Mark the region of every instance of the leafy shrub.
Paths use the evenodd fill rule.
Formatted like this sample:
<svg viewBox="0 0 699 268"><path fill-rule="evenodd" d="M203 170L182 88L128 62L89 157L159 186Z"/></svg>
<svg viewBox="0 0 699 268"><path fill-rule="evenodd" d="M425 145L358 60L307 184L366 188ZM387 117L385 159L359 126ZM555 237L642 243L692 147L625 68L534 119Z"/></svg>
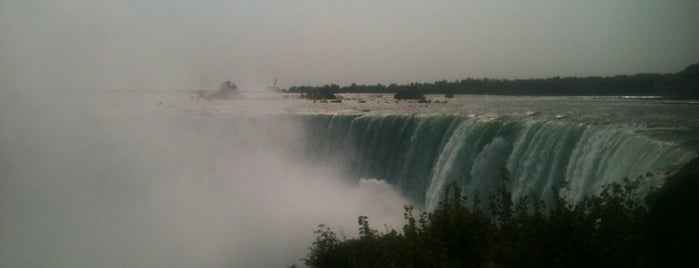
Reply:
<svg viewBox="0 0 699 268"><path fill-rule="evenodd" d="M359 238L339 239L331 229L322 224L317 232L318 236L304 262L310 267L635 267L644 266L644 246L642 234L648 215L647 207L638 194L639 180L624 179L622 183L612 183L604 186L599 195L587 197L578 204L571 204L558 194L548 208L543 202L523 197L514 202L507 186L509 175L505 170L499 189L489 197L488 211L482 211L478 192L469 201L458 184L453 183L444 188L442 200L433 212L413 216L413 206L406 206L404 214L406 222L401 233L393 229L382 234L370 227L367 216L359 216Z"/></svg>

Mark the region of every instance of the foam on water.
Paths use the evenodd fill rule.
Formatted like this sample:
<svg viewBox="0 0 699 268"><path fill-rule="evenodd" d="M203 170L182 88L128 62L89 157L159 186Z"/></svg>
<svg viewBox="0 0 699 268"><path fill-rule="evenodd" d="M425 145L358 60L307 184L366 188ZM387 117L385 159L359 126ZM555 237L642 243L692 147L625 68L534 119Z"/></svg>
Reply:
<svg viewBox="0 0 699 268"><path fill-rule="evenodd" d="M621 181L624 177L633 178L644 176L643 185L648 188L661 185L664 179L697 155L696 151L681 144L654 139L646 135L645 128L615 125L592 125L559 121L525 120L504 117L493 120L485 120L453 115L433 116L390 115L375 116L315 115L306 117L307 129L315 130L310 134L311 146L308 150L318 153L324 152L323 159L340 159L349 165L348 172L357 177L366 176L384 179L397 186L415 201L424 203L427 208L432 208L438 203L444 185L456 180L468 191L488 194L496 184L502 168L506 168L511 174L510 183L514 197L534 194L545 200L552 198L552 188L562 186L565 181L570 185L570 191L564 194L574 203L586 195L597 193L604 184Z"/></svg>
<svg viewBox="0 0 699 268"><path fill-rule="evenodd" d="M315 103L288 95L242 93L246 98L230 100L208 100L197 98L195 92L143 91L93 91L57 92L43 90L34 92L3 91L0 108L0 266L105 267L119 266L154 267L275 267L292 265L306 253L315 226L324 222L347 236L356 235L355 216L368 215L375 229L381 225L400 226L403 204L434 207L445 184L455 180L471 191L489 192L503 166L512 173L511 186L515 196L534 194L550 197L552 186L568 180L572 190L565 194L573 201L598 190L600 185L627 176L646 175L646 185L656 185L695 155L699 112L692 104L667 104L654 100L461 96L440 104L396 103L387 95L346 95L341 103Z"/></svg>

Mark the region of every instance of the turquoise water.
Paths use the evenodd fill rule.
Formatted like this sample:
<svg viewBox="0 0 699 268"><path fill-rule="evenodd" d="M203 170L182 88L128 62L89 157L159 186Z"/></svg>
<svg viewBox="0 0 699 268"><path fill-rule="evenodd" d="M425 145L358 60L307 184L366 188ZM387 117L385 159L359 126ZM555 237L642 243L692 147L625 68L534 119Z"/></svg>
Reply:
<svg viewBox="0 0 699 268"><path fill-rule="evenodd" d="M674 100L655 97L526 97L504 96L458 96L450 100L436 95L428 96L430 103L393 100L391 95L371 94L343 94L341 103L329 103L299 99L296 95L279 96L247 94L252 97L243 101L189 103L190 111L208 111L208 115L217 118L235 118L241 114L271 117L287 116L289 121L302 123L306 139L304 157L341 170L351 179L376 178L391 183L416 202L428 208L434 207L444 186L453 181L459 182L468 191L486 193L493 189L502 169L507 169L511 176L510 186L515 197L526 195L546 200L552 197L552 188L568 183L570 189L560 193L573 202L581 200L585 195L597 193L603 184L641 177L643 188L660 187L666 178L696 156L699 149L699 104L690 100ZM244 106L254 102L269 103L264 108Z"/></svg>
<svg viewBox="0 0 699 268"><path fill-rule="evenodd" d="M489 192L498 182L501 169L505 168L511 173L510 184L515 197L534 194L546 199L551 197L551 187L560 187L565 180L570 186L570 192L563 193L573 202L578 201L587 194L595 193L606 183L618 181L625 177L634 178L642 176L645 187L660 186L665 178L696 156L696 152L680 144L655 139L647 135L648 128L612 125L591 125L579 123L539 120L525 120L505 117L486 120L455 115L430 116L397 115L367 116L333 115L312 115L304 118L309 132L309 150L314 151L319 159L333 159L346 165L351 176L383 179L397 186L415 200L423 203L430 209L438 202L443 187L453 181L457 181L468 191Z"/></svg>
<svg viewBox="0 0 699 268"><path fill-rule="evenodd" d="M144 91L84 91L62 92L40 89L36 91L2 91L0 111L0 267L286 267L302 258L314 237L313 230L321 222L353 236L358 215L368 215L374 225L398 228L403 224L403 204L433 208L443 186L452 181L460 182L468 191L490 192L504 167L511 173L511 187L515 196L551 197L551 188L567 180L571 189L561 193L573 202L597 190L604 183L642 176L644 187L661 186L667 176L698 155L699 106L691 101L622 98L458 96L452 99L429 95L433 103L395 102L389 95L344 95L341 103L312 102L290 95L243 92L244 99L212 100L197 98L196 92Z"/></svg>

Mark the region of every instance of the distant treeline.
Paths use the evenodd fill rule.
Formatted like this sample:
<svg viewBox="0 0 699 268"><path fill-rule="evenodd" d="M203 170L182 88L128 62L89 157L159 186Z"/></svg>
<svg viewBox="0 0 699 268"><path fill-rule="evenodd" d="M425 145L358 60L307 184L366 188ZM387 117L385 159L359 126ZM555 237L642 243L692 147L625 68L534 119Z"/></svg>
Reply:
<svg viewBox="0 0 699 268"><path fill-rule="evenodd" d="M426 94L477 94L510 95L588 96L619 95L652 95L691 98L699 98L699 64L693 64L680 72L672 74L659 74L647 73L631 75L619 75L607 77L592 76L586 77L557 77L541 79L517 79L511 80L505 79L471 78L453 81L442 80L431 83L411 83L406 85L390 84L362 85L352 84L348 86L341 86L334 84L319 86L293 86L284 91L294 93L304 93L316 91L327 91L333 93L386 93L390 94L405 90L417 90Z"/></svg>

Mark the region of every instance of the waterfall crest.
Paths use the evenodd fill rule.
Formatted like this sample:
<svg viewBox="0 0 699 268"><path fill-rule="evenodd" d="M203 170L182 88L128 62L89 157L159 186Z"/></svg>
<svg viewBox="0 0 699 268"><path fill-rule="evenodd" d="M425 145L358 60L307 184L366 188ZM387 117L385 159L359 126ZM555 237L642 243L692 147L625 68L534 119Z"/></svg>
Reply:
<svg viewBox="0 0 699 268"><path fill-rule="evenodd" d="M456 181L469 193L478 192L485 195L493 190L503 167L510 172L510 185L514 199L525 195L542 200L551 199L554 189L566 182L569 186L562 194L575 203L586 195L597 193L604 184L621 180L625 177L633 178L642 177L644 187L660 186L666 178L696 156L696 152L679 144L654 139L646 134L643 128L617 125L595 125L557 121L543 121L515 118L483 119L452 115L425 116L401 115L365 116L343 115L313 115L303 117L308 134L308 156L324 161L343 162L348 174L356 178L375 178L387 181L397 186L406 194L429 209L435 207L446 184Z"/></svg>

